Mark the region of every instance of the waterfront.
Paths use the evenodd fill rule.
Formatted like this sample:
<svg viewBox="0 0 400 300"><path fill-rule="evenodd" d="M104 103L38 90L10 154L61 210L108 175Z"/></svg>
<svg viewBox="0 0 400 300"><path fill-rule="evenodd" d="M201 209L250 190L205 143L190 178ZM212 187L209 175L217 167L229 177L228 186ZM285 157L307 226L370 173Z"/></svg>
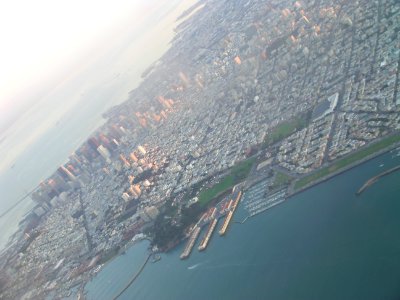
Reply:
<svg viewBox="0 0 400 300"><path fill-rule="evenodd" d="M193 16L177 26L168 52L147 70L141 86L129 93L129 100L103 113L107 122L83 143L64 138L57 144L68 156L77 142L76 154L63 161L32 196L38 206L14 239L17 241L2 254L3 283L0 298L66 298L74 288L99 270L96 266L114 256L122 245L136 234L145 232L160 250L177 244L189 224L197 222L202 207L246 177L250 169L254 179L272 179L266 190L278 193L253 197L248 204L248 215L255 218L245 218L240 207L234 216L232 210L218 233L227 237L212 236L216 219L207 234L201 234L204 243L200 246L193 240L194 249L205 250L205 257L197 254L187 260L207 259L186 267L195 274L190 276L172 259L162 260L153 272L165 276L165 263L170 263L173 267L168 278L146 275L147 267L134 285L128 286L124 298L198 298L196 292L201 289L202 298L257 298L272 293L273 298L287 298L294 294L310 298L311 295L295 287L302 275L317 283L317 297L326 298L318 291L321 277L336 285L341 278L360 278L353 261L364 249L346 252L338 258L329 254L338 244L329 245L333 235L340 243L358 240L363 235L356 232L356 238L334 222L348 212L348 205L359 202L348 197L348 192L333 179L328 187L335 186L334 194L342 199L332 199L327 187L323 184L310 190L318 190L322 186L326 187L315 195L308 191L284 202L287 193L280 189L291 181L300 187L399 140L400 104L398 97L400 54L396 22L400 18L400 7L394 6L394 0L363 2L318 1L318 3L277 1L269 8L264 1L207 1L193 14L193 7L182 14ZM35 130L28 130L29 137L37 139L45 151L34 150L42 154L47 163L51 161L47 152L56 153L46 145L54 143L39 138L49 126L62 135L74 106L85 106L89 102L79 98L89 96L95 102L99 92L108 103L119 88L107 85L104 75L96 81L90 74L105 67L115 82L124 75L107 66L115 58L134 60L134 55L127 57L121 51L128 51L127 44L116 47L109 59L103 59L100 67L72 79L76 83L85 82L85 89L73 89L74 95L57 98L60 102L67 97L66 105L40 105L37 108L50 118ZM12 137L24 142L1 162L5 171L9 167L16 172L19 164L12 160L25 149L24 144L34 144L29 138ZM330 266L319 265L319 253L314 252L321 249L324 260L346 269L346 274L324 276L331 271ZM118 273L122 287L135 280L137 275ZM353 229L353 220L363 214L356 210L342 222ZM172 292L161 284L168 283L173 288L183 284L186 287ZM213 287L207 282L210 272L219 286ZM141 273L141 267L124 265L137 274ZM166 30L157 20L148 21L159 29ZM221 263L231 266L225 270L213 270ZM150 48L150 40L140 48L145 54ZM115 286L114 277L101 287ZM227 292L222 279L235 288ZM301 287L314 292L312 284L302 284ZM145 279L153 285L150 288L139 283ZM97 82L111 93L96 89ZM364 216L364 224L370 224L371 216ZM187 207L197 200L200 206ZM385 291L393 288L384 282ZM37 161L28 155L25 160ZM375 222L376 228L386 225ZM257 159L245 159L256 154ZM333 293L333 288L321 287ZM134 257L144 261L140 254ZM369 260L362 261L369 267Z"/></svg>
<svg viewBox="0 0 400 300"><path fill-rule="evenodd" d="M359 197L354 194L365 180L400 163L400 157L396 155L399 150L380 156L293 197L283 203L252 218L244 224L233 224L225 237L213 236L205 252L194 251L187 261L178 260L184 243L169 253L162 256L162 260L154 264L148 264L141 275L119 299L263 299L267 297L271 299L397 299L400 295L400 240L399 236L400 220L398 216L400 205L398 200L400 173L394 173L380 180ZM126 255L117 258L104 268L87 286L88 299L108 299L113 297L118 290L126 284L146 257L147 242L143 242L127 251ZM247 214L240 205L234 219L240 220Z"/></svg>

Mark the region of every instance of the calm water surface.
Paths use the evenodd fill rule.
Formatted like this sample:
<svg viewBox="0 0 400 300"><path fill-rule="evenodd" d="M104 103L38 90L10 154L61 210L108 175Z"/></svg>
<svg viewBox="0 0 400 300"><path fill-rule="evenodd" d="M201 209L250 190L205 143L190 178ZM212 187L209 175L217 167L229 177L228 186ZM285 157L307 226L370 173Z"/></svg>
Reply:
<svg viewBox="0 0 400 300"><path fill-rule="evenodd" d="M206 251L199 253L195 248L188 260L178 260L184 243L170 253L162 255L162 260L156 263L149 263L141 275L119 299L276 299L375 299L400 299L400 171L380 180L360 196L355 196L355 192L368 178L394 166L400 164L400 156L395 156L396 151L378 157L328 181L291 198L286 202L251 219L243 225L233 223L224 237L214 234ZM87 286L89 299L110 299L118 293L136 272L146 256L147 242L142 242L108 264ZM246 213L240 208L234 219L240 220Z"/></svg>

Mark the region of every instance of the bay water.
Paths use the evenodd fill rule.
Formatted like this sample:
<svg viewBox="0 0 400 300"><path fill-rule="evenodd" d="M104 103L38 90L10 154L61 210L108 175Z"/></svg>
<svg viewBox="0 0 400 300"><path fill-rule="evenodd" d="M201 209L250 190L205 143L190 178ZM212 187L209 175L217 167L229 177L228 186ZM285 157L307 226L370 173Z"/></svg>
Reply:
<svg viewBox="0 0 400 300"><path fill-rule="evenodd" d="M183 243L170 252L162 255L162 259L154 264L149 262L139 277L118 299L267 299L375 299L400 299L400 171L384 177L359 196L355 194L365 181L383 171L400 164L399 150L394 150L371 160L314 187L292 197L283 203L252 218L243 224L231 223L226 235L222 238L215 232L205 252L197 252L197 244L188 260L180 261L179 256L184 247ZM86 286L88 299L112 299L129 281L147 257L148 242L144 241L131 247L127 252L107 264ZM239 221L247 214L241 206L233 218ZM218 228L223 224L220 219Z"/></svg>

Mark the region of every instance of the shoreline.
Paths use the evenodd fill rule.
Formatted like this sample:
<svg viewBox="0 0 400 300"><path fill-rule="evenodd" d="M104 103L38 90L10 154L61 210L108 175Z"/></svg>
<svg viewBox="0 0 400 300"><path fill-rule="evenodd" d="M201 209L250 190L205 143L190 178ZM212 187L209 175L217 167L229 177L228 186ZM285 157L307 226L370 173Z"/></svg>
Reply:
<svg viewBox="0 0 400 300"><path fill-rule="evenodd" d="M294 186L298 180L293 181L288 187L288 194L287 198L290 198L300 193L328 180L339 175L356 167L366 162L400 147L400 142L397 142L387 147L377 151L340 169L325 176L308 184L297 190L294 190ZM329 163L321 168L317 169L311 173L308 174L300 178L303 178L321 170L321 169L326 168L340 160L336 160L330 163ZM357 152L357 151L351 153L341 158L343 159ZM386 137L394 136L400 133L395 133L395 134L387 136ZM366 147L373 145L374 143L366 145ZM357 150L361 151L362 149Z"/></svg>
<svg viewBox="0 0 400 300"><path fill-rule="evenodd" d="M366 162L400 147L400 141L380 150L357 161L341 169L319 179L311 183L296 191L289 191L297 181L293 181L287 188L288 192L286 199L287 200L292 197L330 179L356 167ZM149 254L143 264L138 271L134 276L128 283L126 287L116 296L112 299L114 300L121 296L133 283L140 275L143 271L148 262L153 254ZM243 224L254 216L247 216L244 220L240 221L235 221L232 223ZM124 248L126 250L135 245L137 242L127 243ZM119 253L106 263L107 264L116 258L122 255L119 250ZM95 277L96 274L92 274L95 276L90 276L90 279L85 282L84 286ZM332 164L336 162L337 160L330 163L323 167L328 167ZM354 154L356 152L351 152L347 156ZM323 168L321 168L314 171L316 172ZM160 252L164 254L164 251ZM366 145L368 146L372 144Z"/></svg>

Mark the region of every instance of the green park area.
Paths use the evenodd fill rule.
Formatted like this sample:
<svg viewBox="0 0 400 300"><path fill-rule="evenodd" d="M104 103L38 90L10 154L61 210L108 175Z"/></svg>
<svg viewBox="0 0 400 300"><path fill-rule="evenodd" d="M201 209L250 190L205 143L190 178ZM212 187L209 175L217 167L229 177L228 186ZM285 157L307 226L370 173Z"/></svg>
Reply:
<svg viewBox="0 0 400 300"><path fill-rule="evenodd" d="M342 169L373 154L394 144L400 141L400 135L397 134L383 139L345 157L337 161L332 164L317 171L300 179L295 183L294 190L298 190L311 183L319 179L329 175Z"/></svg>
<svg viewBox="0 0 400 300"><path fill-rule="evenodd" d="M279 124L273 128L268 132L263 144L264 148L272 145L277 142L282 140L295 132L304 128L308 125L311 115L308 111L307 113L303 113L287 121L283 122Z"/></svg>
<svg viewBox="0 0 400 300"><path fill-rule="evenodd" d="M210 201L230 189L235 185L245 179L248 175L252 167L256 161L256 158L250 158L239 163L231 168L229 174L224 177L216 184L211 187L204 189L200 192L198 197L200 205L203 206L207 205Z"/></svg>
<svg viewBox="0 0 400 300"><path fill-rule="evenodd" d="M211 187L205 188L199 192L199 201L188 207L183 207L180 213L177 207L172 205L172 201L167 201L164 211L160 213L156 219L153 227L148 230L148 235L153 238L152 244L157 246L161 249L169 249L171 245L175 244L184 237L184 233L188 226L196 222L212 200L224 193L229 191L233 186L247 177L252 167L256 163L256 158L250 158L237 164L228 170L228 174L224 177L216 184ZM196 192L200 186L195 188Z"/></svg>
<svg viewBox="0 0 400 300"><path fill-rule="evenodd" d="M292 177L284 173L279 171L275 171L276 174L275 175L274 180L271 187L269 188L272 190L277 190L286 186L294 179Z"/></svg>

